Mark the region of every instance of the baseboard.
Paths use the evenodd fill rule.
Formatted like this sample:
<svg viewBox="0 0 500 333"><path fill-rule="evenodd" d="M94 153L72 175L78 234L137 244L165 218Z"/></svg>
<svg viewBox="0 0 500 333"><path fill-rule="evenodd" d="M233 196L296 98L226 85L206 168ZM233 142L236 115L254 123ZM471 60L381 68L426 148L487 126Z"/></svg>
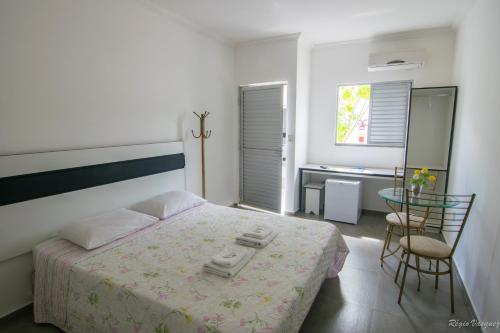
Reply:
<svg viewBox="0 0 500 333"><path fill-rule="evenodd" d="M29 302L23 304L15 308L14 309L2 314L0 314L0 321L8 318L12 315L21 310L33 304L33 301L29 301Z"/></svg>

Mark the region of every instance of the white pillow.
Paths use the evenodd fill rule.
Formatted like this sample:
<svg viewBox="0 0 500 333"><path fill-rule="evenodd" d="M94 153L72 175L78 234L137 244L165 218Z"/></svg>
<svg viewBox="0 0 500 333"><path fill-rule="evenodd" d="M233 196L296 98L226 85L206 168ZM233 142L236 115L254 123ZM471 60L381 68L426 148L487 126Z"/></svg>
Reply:
<svg viewBox="0 0 500 333"><path fill-rule="evenodd" d="M183 191L170 191L133 205L130 209L149 215L154 216L160 219L165 219L181 212L200 205L207 201L189 192Z"/></svg>
<svg viewBox="0 0 500 333"><path fill-rule="evenodd" d="M144 228L157 222L157 218L130 210L123 208L117 210L82 219L77 222L62 229L59 233L60 237L68 240L88 250L96 248L128 235L134 232Z"/></svg>

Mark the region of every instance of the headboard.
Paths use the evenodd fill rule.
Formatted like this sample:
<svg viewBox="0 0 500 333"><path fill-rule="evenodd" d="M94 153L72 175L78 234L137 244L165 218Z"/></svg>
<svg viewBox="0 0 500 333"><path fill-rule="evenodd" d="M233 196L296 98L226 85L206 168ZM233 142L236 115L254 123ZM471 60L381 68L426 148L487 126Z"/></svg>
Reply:
<svg viewBox="0 0 500 333"><path fill-rule="evenodd" d="M146 144L61 151L3 156L0 156L0 262L30 251L38 243L55 235L60 228L82 217L117 208L124 207L169 190L185 189L183 142Z"/></svg>

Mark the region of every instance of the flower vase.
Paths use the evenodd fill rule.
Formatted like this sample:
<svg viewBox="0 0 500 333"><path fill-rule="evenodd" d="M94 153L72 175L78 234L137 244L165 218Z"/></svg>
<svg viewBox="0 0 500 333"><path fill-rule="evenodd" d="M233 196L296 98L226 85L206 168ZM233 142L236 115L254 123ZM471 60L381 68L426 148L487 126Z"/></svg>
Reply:
<svg viewBox="0 0 500 333"><path fill-rule="evenodd" d="M422 185L412 184L411 186L411 190L413 194L415 197L419 197L419 196L422 191L422 187L423 187Z"/></svg>

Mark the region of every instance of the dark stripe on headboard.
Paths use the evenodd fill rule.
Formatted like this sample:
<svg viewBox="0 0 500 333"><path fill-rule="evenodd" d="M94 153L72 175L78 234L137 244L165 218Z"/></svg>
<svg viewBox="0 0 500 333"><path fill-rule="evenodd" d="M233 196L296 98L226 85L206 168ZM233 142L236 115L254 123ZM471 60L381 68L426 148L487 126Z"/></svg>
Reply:
<svg viewBox="0 0 500 333"><path fill-rule="evenodd" d="M0 206L12 204L25 201L64 193L83 189L141 177L184 168L185 166L185 158L183 153L175 154L144 158L71 168L0 178Z"/></svg>

